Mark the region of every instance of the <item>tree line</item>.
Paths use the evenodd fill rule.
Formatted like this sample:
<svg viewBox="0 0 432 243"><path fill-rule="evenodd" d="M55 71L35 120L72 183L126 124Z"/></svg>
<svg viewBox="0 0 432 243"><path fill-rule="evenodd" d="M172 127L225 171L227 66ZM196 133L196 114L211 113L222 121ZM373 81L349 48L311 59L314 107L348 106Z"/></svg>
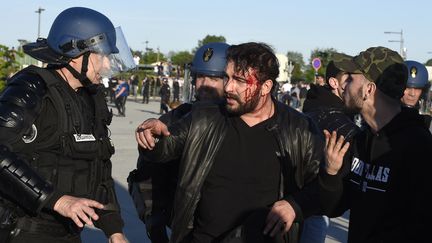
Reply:
<svg viewBox="0 0 432 243"><path fill-rule="evenodd" d="M307 64L305 62L303 56L300 52L290 51L286 53L289 61L291 61L293 68L291 75L291 81L295 83L302 80L308 82L312 82L316 73L311 64L312 60L317 57L320 58L322 64L320 69L318 70L318 74L324 75L328 63L332 56L337 50L333 48L317 48L312 50ZM177 52L172 51L167 54L160 53L159 51L152 48L148 48L144 51L135 50L131 50L133 55L140 58L139 64L151 64L158 61L163 62L169 61L173 64L183 68L186 64L191 62L196 51L200 47L208 43L215 42L226 42L226 38L224 36L208 35L201 40L199 40L196 47L190 51L186 50ZM5 84L6 79L22 68L17 59L18 56L22 58L24 54L22 50L18 51L11 49L6 46L0 44L0 90L2 90ZM432 65L432 58L426 62L426 65Z"/></svg>

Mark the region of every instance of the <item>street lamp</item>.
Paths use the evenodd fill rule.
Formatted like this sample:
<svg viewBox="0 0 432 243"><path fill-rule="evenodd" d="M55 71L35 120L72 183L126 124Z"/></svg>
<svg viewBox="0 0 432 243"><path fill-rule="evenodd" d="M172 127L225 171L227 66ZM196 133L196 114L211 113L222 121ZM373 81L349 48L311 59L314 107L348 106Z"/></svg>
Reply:
<svg viewBox="0 0 432 243"><path fill-rule="evenodd" d="M35 13L38 13L38 36L37 36L39 39L40 35L40 29L41 15L42 11L46 10L44 9L40 7L39 6L38 10L35 11Z"/></svg>
<svg viewBox="0 0 432 243"><path fill-rule="evenodd" d="M148 45L149 41L147 40L144 42L146 46L145 49L147 53L148 50Z"/></svg>
<svg viewBox="0 0 432 243"><path fill-rule="evenodd" d="M384 34L396 34L400 35L400 40L388 40L388 42L396 42L400 43L400 54L405 61L406 57L406 51L404 47L404 40L403 35L403 31L402 28L400 32L390 31L385 31Z"/></svg>

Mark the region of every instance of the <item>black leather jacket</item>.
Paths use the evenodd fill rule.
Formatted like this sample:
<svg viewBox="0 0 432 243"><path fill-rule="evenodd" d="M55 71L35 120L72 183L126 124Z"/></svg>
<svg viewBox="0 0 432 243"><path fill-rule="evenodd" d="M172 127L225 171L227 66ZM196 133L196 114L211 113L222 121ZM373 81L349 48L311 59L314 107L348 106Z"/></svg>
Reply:
<svg viewBox="0 0 432 243"><path fill-rule="evenodd" d="M153 151L141 150L142 155L149 161L165 162L181 157L179 168L179 179L176 194L176 199L173 212L173 216L171 242L181 242L193 229L194 214L200 197L201 188L225 137L228 118L227 114L223 106L199 102L193 105L192 111L181 120L169 127L171 135L160 139ZM280 192L280 197L290 202L296 212L296 222L302 222L302 218L316 213L315 196L302 189L313 182L317 176L320 164L323 159L323 151L324 142L321 133L310 119L284 104L277 102L274 123L269 125L267 129L272 132L277 139L280 148L279 155L282 171ZM299 225L295 223L291 229L292 234L297 236Z"/></svg>

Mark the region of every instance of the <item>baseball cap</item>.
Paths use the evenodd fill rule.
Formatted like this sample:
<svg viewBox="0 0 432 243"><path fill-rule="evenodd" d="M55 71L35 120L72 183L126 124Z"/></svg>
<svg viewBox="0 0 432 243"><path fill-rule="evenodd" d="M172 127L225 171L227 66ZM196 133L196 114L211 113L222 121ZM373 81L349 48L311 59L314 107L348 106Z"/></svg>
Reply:
<svg viewBox="0 0 432 243"><path fill-rule="evenodd" d="M326 70L325 79L328 84L329 79L333 77L334 78L341 72L343 72L340 67L336 66L340 63L345 63L345 61L349 61L348 62L354 57L341 53L333 53L332 55L332 59L328 64Z"/></svg>
<svg viewBox="0 0 432 243"><path fill-rule="evenodd" d="M400 99L403 95L405 89L408 76L407 68L401 56L396 52L385 47L380 46L376 47L371 47L350 59L340 59L342 60L335 59L333 60L336 66L343 71L350 73L361 73L370 81L375 83L380 90L387 95L395 99Z"/></svg>

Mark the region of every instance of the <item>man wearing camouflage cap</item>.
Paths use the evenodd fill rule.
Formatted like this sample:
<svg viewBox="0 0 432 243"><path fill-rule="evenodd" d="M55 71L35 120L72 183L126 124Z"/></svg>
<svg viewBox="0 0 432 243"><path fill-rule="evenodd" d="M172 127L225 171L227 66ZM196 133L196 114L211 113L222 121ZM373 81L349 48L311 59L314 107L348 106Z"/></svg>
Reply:
<svg viewBox="0 0 432 243"><path fill-rule="evenodd" d="M430 217L427 213L432 201L425 196L432 193L429 180L431 167L429 151L432 147L432 136L425 128L419 115L415 110L402 107L400 100L405 88L407 77L407 69L401 57L395 52L383 47L372 47L349 60L338 62L334 60L340 69L350 74L343 89L343 97L345 105L350 109L360 113L369 127L357 135L352 143L350 152L346 155L344 164L332 164L328 169L335 171L339 170L334 179L342 184L334 184L333 195L341 198L332 216L339 215L350 208L350 220L348 242L425 242L428 237L427 233ZM330 141L328 149L337 148L342 144L335 142L336 134L331 135L326 131L326 138ZM339 185L343 185L343 190L338 190ZM337 195L336 191L343 192Z"/></svg>

